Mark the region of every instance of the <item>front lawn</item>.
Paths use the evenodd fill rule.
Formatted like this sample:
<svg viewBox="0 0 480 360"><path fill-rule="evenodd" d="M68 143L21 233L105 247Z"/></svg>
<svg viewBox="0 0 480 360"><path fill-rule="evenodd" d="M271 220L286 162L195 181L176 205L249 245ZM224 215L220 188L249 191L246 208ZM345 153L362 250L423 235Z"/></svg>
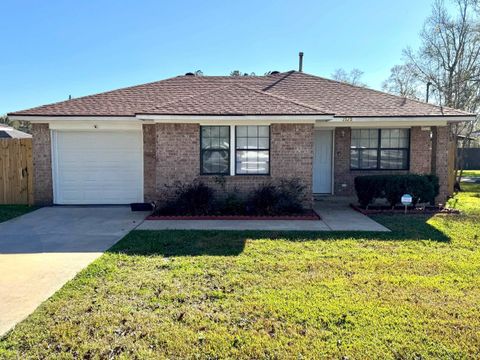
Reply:
<svg viewBox="0 0 480 360"><path fill-rule="evenodd" d="M175 359L194 358L333 358L366 359L480 358L480 205L472 189L457 206L474 198L467 207L468 215L404 216L375 216L376 220L392 229L392 233L281 233L194 231L132 232L53 296L0 342L0 358L171 358Z"/></svg>
<svg viewBox="0 0 480 360"><path fill-rule="evenodd" d="M0 222L6 221L32 211L36 209L36 207L25 205L0 205Z"/></svg>

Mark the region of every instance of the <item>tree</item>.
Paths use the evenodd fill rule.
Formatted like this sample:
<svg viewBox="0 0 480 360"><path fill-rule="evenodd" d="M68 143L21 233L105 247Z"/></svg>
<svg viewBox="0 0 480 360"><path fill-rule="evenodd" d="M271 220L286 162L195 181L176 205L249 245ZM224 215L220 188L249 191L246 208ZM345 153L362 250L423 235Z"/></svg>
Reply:
<svg viewBox="0 0 480 360"><path fill-rule="evenodd" d="M31 125L29 122L25 121L11 121L8 117L7 115L4 115L0 116L0 124L3 124L12 127L16 129L27 133L31 133Z"/></svg>
<svg viewBox="0 0 480 360"><path fill-rule="evenodd" d="M455 6L455 15L450 14L443 0L436 0L432 7L432 13L426 20L420 34L421 46L415 50L408 48L404 50L405 66L418 83L425 85L430 82L432 86L432 100L439 105L459 109L478 114L480 107L480 33L479 0L452 0ZM471 134L476 128L478 121L458 123L451 127L460 149L457 164L461 164L463 157L463 149ZM461 175L461 170L457 174L457 183ZM460 133L465 140L458 140ZM394 90L398 91L399 87L395 86Z"/></svg>
<svg viewBox="0 0 480 360"><path fill-rule="evenodd" d="M389 78L382 83L382 90L390 93L404 97L415 99L421 99L421 84L419 80L415 75L412 64L407 63L402 65L396 65L390 70L390 74Z"/></svg>
<svg viewBox="0 0 480 360"><path fill-rule="evenodd" d="M352 85L357 86L365 87L367 85L361 81L362 75L363 77L364 72L360 70L355 68L353 69L348 73L344 69L340 68L333 71L335 72L331 75L334 80L344 82Z"/></svg>
<svg viewBox="0 0 480 360"><path fill-rule="evenodd" d="M8 117L7 115L3 115L1 116L0 117L0 124L3 124L8 126L12 126L11 122Z"/></svg>
<svg viewBox="0 0 480 360"><path fill-rule="evenodd" d="M238 70L234 70L230 72L230 76L253 76L257 75L253 72L249 74L250 73L242 73L242 72Z"/></svg>
<svg viewBox="0 0 480 360"><path fill-rule="evenodd" d="M202 73L204 72L200 70L196 70L194 73L195 76L201 76L205 75Z"/></svg>

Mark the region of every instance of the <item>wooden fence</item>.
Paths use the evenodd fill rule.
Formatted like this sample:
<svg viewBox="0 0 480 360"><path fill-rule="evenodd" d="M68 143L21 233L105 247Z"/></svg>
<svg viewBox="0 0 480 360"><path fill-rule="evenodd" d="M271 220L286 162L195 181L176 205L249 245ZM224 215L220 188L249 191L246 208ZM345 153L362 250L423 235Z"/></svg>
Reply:
<svg viewBox="0 0 480 360"><path fill-rule="evenodd" d="M33 204L33 172L32 149L32 139L0 139L0 204Z"/></svg>
<svg viewBox="0 0 480 360"><path fill-rule="evenodd" d="M465 170L480 170L480 148L466 148L464 149L463 150L463 164L459 164L461 165L459 166ZM458 151L459 153L459 158L460 156L460 150L461 152L460 148Z"/></svg>

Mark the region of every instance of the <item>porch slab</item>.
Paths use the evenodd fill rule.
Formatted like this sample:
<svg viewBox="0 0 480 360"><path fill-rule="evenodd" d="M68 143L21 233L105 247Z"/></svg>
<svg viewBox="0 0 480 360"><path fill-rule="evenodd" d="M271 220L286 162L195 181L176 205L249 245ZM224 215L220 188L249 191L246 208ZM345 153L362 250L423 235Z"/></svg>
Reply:
<svg viewBox="0 0 480 360"><path fill-rule="evenodd" d="M371 218L356 211L350 207L350 203L354 202L355 198L347 197L326 196L328 197L317 197L314 203L314 211L317 212L330 229L334 231L370 231L389 232L390 230L384 226L376 222Z"/></svg>

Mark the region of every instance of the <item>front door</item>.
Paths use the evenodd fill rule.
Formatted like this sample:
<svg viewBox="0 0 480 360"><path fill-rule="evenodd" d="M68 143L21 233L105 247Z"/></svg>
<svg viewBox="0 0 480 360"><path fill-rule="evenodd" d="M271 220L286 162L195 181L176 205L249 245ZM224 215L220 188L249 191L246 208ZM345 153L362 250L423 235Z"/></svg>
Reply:
<svg viewBox="0 0 480 360"><path fill-rule="evenodd" d="M332 194L332 152L333 130L316 130L314 133L314 147L313 170L313 193L320 194Z"/></svg>

